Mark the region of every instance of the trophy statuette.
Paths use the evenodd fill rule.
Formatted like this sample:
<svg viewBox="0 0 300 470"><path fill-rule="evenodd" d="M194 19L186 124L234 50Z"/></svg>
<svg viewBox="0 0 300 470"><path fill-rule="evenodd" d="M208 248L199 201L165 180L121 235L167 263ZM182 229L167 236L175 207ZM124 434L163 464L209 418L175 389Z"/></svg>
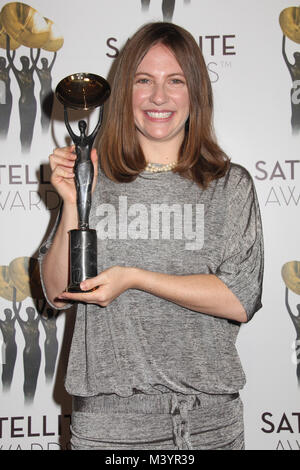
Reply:
<svg viewBox="0 0 300 470"><path fill-rule="evenodd" d="M70 292L82 292L80 284L83 280L97 276L97 237L96 230L89 228L89 217L91 206L91 202L92 186L94 178L94 168L91 159L91 152L94 140L102 122L103 110L103 105L110 93L110 88L108 83L104 78L97 75L85 73L78 73L69 76L60 81L56 88L55 92L58 99L64 106L64 119L69 134L75 145L76 156L77 156L74 167L75 184L77 196L78 229L69 230L69 284L66 290ZM68 108L79 110L88 110L100 106L99 118L96 127L90 135L86 134L87 123L83 120L79 120L78 125L80 135L76 135L73 131L70 125L68 115Z"/></svg>

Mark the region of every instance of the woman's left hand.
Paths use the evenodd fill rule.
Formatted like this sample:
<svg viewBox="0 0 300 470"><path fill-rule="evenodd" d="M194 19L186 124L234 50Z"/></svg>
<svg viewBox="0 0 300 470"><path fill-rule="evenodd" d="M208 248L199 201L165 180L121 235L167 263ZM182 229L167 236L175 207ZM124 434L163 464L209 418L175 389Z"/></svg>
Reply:
<svg viewBox="0 0 300 470"><path fill-rule="evenodd" d="M79 285L83 291L89 291L95 289L91 292L74 293L68 292L64 292L58 296L58 299L67 300L71 300L79 302L97 304L100 306L105 307L110 304L113 300L128 289L133 287L133 268L117 266L113 266L105 270L95 277L84 281Z"/></svg>

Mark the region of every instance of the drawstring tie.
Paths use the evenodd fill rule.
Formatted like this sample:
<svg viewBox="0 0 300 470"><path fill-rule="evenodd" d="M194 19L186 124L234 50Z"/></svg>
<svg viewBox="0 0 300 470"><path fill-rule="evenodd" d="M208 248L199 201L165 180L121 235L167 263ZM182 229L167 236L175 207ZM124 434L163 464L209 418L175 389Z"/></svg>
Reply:
<svg viewBox="0 0 300 470"><path fill-rule="evenodd" d="M173 431L175 444L178 449L193 449L190 441L189 429L188 406L189 404L186 398L179 398L174 392L171 398L171 414L173 426Z"/></svg>

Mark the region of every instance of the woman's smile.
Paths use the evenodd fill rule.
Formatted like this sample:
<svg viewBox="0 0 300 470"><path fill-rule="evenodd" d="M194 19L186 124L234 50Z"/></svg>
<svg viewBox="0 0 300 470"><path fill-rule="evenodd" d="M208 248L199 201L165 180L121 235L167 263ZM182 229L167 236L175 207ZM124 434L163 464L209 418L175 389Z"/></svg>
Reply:
<svg viewBox="0 0 300 470"><path fill-rule="evenodd" d="M173 111L152 111L148 110L150 111L144 111L144 112L149 119L154 122L156 121L160 122L162 121L166 121L173 117L174 113Z"/></svg>

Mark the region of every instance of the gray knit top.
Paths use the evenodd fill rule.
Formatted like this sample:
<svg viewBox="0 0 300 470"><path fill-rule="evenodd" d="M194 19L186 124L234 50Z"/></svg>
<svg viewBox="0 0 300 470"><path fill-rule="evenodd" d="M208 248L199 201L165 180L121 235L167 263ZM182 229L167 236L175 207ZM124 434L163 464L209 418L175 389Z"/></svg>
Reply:
<svg viewBox="0 0 300 470"><path fill-rule="evenodd" d="M261 306L263 267L263 241L261 219L255 188L251 177L244 167L231 163L229 170L223 178L213 181L205 191L196 184L172 172L151 173L144 171L132 183L114 183L101 172L94 193L89 227L97 229L98 245L98 273L113 265L134 266L147 270L175 275L214 274L228 286L244 306L249 320ZM235 393L245 385L245 376L236 349L235 344L240 325L236 322L191 310L141 290L129 289L114 300L106 307L81 303L77 305L76 320L69 359L65 385L69 394L81 396L94 396L102 393L129 396L138 391L147 394L157 394L172 391L188 394L203 392L211 394ZM59 217L49 238L41 247L39 258L42 272L43 259L51 243L59 221ZM47 295L42 276L45 295Z"/></svg>

